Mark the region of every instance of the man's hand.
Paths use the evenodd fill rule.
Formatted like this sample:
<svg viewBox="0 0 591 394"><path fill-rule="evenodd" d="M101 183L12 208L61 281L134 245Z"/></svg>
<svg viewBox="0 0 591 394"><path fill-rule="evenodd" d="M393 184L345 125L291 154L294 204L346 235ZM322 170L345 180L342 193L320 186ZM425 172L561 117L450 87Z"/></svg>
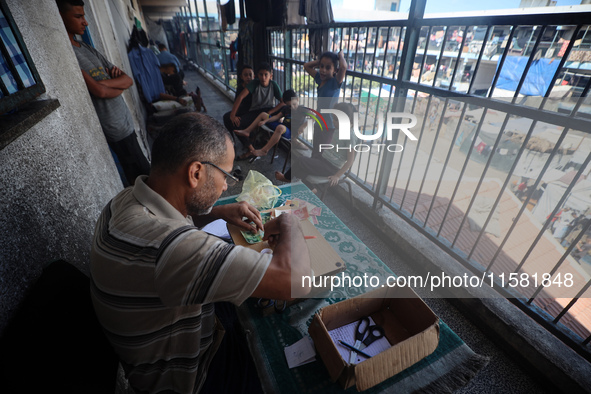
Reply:
<svg viewBox="0 0 591 394"><path fill-rule="evenodd" d="M264 227L264 236L263 240L267 240L270 246L274 248L277 243L283 238L290 237L292 226L298 226L299 224L296 217L289 213L285 213L280 216L274 219L267 222Z"/></svg>
<svg viewBox="0 0 591 394"><path fill-rule="evenodd" d="M240 118L240 117L235 116L231 116L230 118L235 127L239 127L241 119Z"/></svg>
<svg viewBox="0 0 591 394"><path fill-rule="evenodd" d="M245 231L256 231L264 229L261 216L256 208L246 202L242 201L242 202L218 206L214 207L212 210L211 215L223 220L236 226ZM254 221L255 227L254 229L249 223ZM243 220L244 216L248 219Z"/></svg>
<svg viewBox="0 0 591 394"><path fill-rule="evenodd" d="M301 297L309 293L310 288L302 283L302 276L311 274L310 259L309 251L301 228L299 219L294 215L289 213L284 213L280 216L266 223L264 239L268 241L274 252L271 261L263 278L251 296L255 297L288 300Z"/></svg>
<svg viewBox="0 0 591 394"><path fill-rule="evenodd" d="M115 66L114 66L110 69L108 69L108 74L109 72L110 77L114 79L124 74L122 70Z"/></svg>

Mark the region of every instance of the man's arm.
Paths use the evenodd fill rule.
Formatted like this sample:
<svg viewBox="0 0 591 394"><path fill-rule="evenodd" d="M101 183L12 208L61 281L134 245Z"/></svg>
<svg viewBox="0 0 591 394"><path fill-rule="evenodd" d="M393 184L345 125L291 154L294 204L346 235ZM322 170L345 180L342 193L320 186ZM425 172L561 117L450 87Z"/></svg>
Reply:
<svg viewBox="0 0 591 394"><path fill-rule="evenodd" d="M111 88L121 89L124 90L132 86L133 82L132 78L125 74L122 70L115 66L108 70L108 72L111 78L111 79L102 80L97 82Z"/></svg>
<svg viewBox="0 0 591 394"><path fill-rule="evenodd" d="M246 202L242 201L240 202L226 205L214 206L209 214L193 217L194 224L198 227L202 227L211 222L218 219L222 219L229 223L233 224L246 231L253 230L263 230L262 219L257 209ZM250 222L254 222L256 228L251 227ZM242 219L246 217L246 221Z"/></svg>
<svg viewBox="0 0 591 394"><path fill-rule="evenodd" d="M81 69L83 76L84 80L91 95L95 96L95 97L104 99L117 97L123 93L124 89L113 88L101 83L95 80L85 71Z"/></svg>
<svg viewBox="0 0 591 394"><path fill-rule="evenodd" d="M166 100L175 101L179 103L184 106L188 103L183 99L179 97L176 97L173 95L168 94L164 93L160 93L160 99L162 100Z"/></svg>
<svg viewBox="0 0 591 394"><path fill-rule="evenodd" d="M311 275L309 251L300 226L299 219L293 215L285 213L265 225L265 237L274 248L273 257L261 281L253 293L252 297L289 300L307 295L310 291L310 287L303 287L302 277Z"/></svg>

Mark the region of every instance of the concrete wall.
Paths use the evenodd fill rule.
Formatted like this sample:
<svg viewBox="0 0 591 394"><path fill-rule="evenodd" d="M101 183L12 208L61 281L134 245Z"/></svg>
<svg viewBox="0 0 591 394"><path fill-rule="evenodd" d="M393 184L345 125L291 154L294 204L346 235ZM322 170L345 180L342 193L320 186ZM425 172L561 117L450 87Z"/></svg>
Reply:
<svg viewBox="0 0 591 394"><path fill-rule="evenodd" d="M60 107L0 152L0 331L4 329L9 318L22 300L23 294L40 273L44 264L54 259L63 258L87 272L90 244L96 220L104 205L123 188L72 49L54 1L35 1L7 0L8 5L46 88L48 97L60 100Z"/></svg>

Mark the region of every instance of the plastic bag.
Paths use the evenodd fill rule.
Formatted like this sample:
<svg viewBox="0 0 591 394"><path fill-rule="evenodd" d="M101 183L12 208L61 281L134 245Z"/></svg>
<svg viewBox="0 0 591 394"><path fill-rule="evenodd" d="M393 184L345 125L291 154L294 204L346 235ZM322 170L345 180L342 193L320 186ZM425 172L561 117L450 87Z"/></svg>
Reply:
<svg viewBox="0 0 591 394"><path fill-rule="evenodd" d="M236 199L238 201L245 201L252 205L259 210L269 209L273 208L282 192L277 186L273 185L271 181L258 171L250 170L243 184L242 192L240 194Z"/></svg>

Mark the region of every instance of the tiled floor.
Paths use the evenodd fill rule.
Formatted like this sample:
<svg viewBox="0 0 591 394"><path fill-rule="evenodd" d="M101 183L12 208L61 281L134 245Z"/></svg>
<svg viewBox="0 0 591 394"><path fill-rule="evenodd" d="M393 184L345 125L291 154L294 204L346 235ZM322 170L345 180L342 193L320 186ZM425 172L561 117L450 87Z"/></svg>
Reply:
<svg viewBox="0 0 591 394"><path fill-rule="evenodd" d="M501 346L490 339L484 331L472 323L445 299L428 298L428 294L421 294L426 302L475 352L490 357L490 363L462 389L457 392L462 393L551 393L560 392L535 371L528 370L527 364L515 353L502 350ZM329 192L325 199L326 205L384 262L398 275L411 275L415 273L410 262L382 241L357 217L355 212L351 212L348 206L343 204ZM185 79L189 84L188 88L192 90L199 85L209 115L221 122L224 113L230 111L232 102L199 73L187 70ZM274 172L282 169L286 154L285 150L278 150L279 156L271 165L269 156L256 160L252 163L245 161L235 162L245 175L251 170L259 171L275 183ZM225 192L223 196L239 194L241 190L241 183ZM243 153L243 147L237 142L237 153Z"/></svg>

